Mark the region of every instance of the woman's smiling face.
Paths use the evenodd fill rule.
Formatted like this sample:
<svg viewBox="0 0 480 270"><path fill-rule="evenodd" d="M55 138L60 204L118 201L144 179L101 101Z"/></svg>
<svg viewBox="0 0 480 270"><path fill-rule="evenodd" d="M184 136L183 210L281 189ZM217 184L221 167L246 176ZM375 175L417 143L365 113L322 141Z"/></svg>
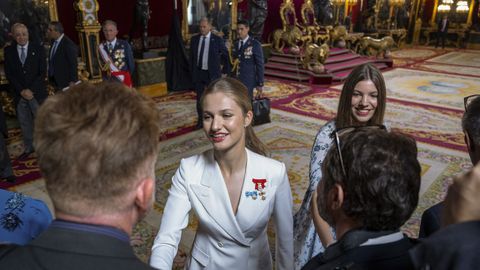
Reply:
<svg viewBox="0 0 480 270"><path fill-rule="evenodd" d="M352 96L351 106L352 110L353 117L355 122L360 123L365 123L369 121L373 116L375 112L377 107L378 91L374 83L370 80L364 80L358 82L355 86Z"/></svg>

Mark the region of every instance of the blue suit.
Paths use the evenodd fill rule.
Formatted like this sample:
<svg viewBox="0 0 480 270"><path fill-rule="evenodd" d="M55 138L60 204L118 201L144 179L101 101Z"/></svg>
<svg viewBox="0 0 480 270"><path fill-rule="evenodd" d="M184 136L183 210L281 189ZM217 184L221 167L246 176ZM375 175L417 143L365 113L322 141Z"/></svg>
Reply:
<svg viewBox="0 0 480 270"><path fill-rule="evenodd" d="M192 80L197 94L197 111L199 124L198 122L197 127L201 122L202 116L201 118L200 98L203 92L210 82L220 78L222 74L230 74L230 61L227 49L222 38L210 32L210 37L208 51L208 70L203 70L197 66L199 66L198 59L199 61L199 46L201 46L200 39L201 35L199 34L192 37L190 49L190 67L192 76Z"/></svg>
<svg viewBox="0 0 480 270"><path fill-rule="evenodd" d="M239 40L236 40L234 44L234 51L233 55L239 60L239 64L237 72L237 77L241 82L247 86L250 96L253 100L253 89L259 86L263 86L264 80L264 61L263 52L261 44L258 40L249 37L243 46L239 49Z"/></svg>

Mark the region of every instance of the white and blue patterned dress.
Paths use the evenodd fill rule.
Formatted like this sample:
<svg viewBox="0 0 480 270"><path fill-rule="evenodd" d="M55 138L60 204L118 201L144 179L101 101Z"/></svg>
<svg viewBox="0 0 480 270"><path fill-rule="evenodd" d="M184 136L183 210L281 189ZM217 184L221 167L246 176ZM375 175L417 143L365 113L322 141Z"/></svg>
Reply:
<svg viewBox="0 0 480 270"><path fill-rule="evenodd" d="M309 176L310 183L300 208L294 217L294 249L295 269L298 270L302 268L309 260L324 250L324 248L317 234L311 217L310 208L310 203L313 193L322 177L322 173L321 169L323 161L328 151L333 143L330 134L336 129L334 120L331 120L321 127L317 135L311 152L311 156Z"/></svg>

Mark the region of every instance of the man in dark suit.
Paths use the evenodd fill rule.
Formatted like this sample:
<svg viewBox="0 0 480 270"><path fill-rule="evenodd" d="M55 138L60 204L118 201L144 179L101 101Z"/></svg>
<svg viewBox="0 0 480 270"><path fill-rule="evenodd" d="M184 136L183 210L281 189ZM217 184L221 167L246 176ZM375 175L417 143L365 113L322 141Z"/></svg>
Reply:
<svg viewBox="0 0 480 270"><path fill-rule="evenodd" d="M234 42L233 54L239 61L236 73L238 79L247 86L251 98L253 99L253 91L256 87L258 97L262 95L264 80L264 61L263 50L260 42L248 35L249 31L249 25L247 21L239 21L237 24L237 31L239 39Z"/></svg>
<svg viewBox="0 0 480 270"><path fill-rule="evenodd" d="M318 214L335 230L338 241L330 245L321 253L308 262L302 269L308 270L339 269L392 269L405 270L414 269L408 252L416 242L402 234L399 229L410 217L417 206L421 179L421 169L417 157L417 147L414 139L401 134L367 126L358 128L342 135L336 134L336 145L332 146L326 156L322 167L323 177L317 189L319 213L311 212L315 215Z"/></svg>
<svg viewBox="0 0 480 270"><path fill-rule="evenodd" d="M437 38L435 48L436 48L439 46L440 40L442 44L442 48L443 50L445 46L445 42L448 34L449 22L447 14L443 15L442 19L438 21L437 26Z"/></svg>
<svg viewBox="0 0 480 270"><path fill-rule="evenodd" d="M47 97L47 93L45 85L46 71L46 58L43 46L29 42L29 36L27 27L23 24L17 23L12 26L12 32L15 42L4 49L5 65L5 73L11 88L16 106L17 117L21 127L24 144L24 151L18 158L25 159L34 151L33 142L33 132L34 120L38 106L42 104Z"/></svg>
<svg viewBox="0 0 480 270"><path fill-rule="evenodd" d="M200 105L200 99L205 89L210 83L210 82L219 78L223 75L226 76L230 71L230 64L229 55L222 38L216 35L211 32L211 24L208 18L202 17L199 24L200 30L200 34L196 35L191 38L190 55L190 61L192 76L192 81L195 88L197 99L196 105L198 118L197 127L199 129L202 125L202 113Z"/></svg>
<svg viewBox="0 0 480 270"><path fill-rule="evenodd" d="M63 27L61 23L57 21L51 21L47 30L48 37L52 40L52 44L49 53L48 77L51 84L52 84L56 91L61 90L66 87L73 85L78 79L77 67L78 65L77 59L78 53L78 49L75 43L65 35Z"/></svg>
<svg viewBox="0 0 480 270"><path fill-rule="evenodd" d="M473 95L465 98L465 112L462 121L462 126L465 137L465 140L471 161L473 165L478 164L480 160L480 95ZM427 237L441 228L443 217L442 218L443 202L440 202L425 211L422 216L419 237L423 238Z"/></svg>
<svg viewBox="0 0 480 270"><path fill-rule="evenodd" d="M424 269L447 270L451 269L460 270L475 270L479 268L480 262L479 250L480 246L480 164L477 164L472 170L455 178L448 191L444 206L443 228L427 238L422 240L422 242L410 251L416 269Z"/></svg>
<svg viewBox="0 0 480 270"><path fill-rule="evenodd" d="M0 249L0 269L63 269L152 269L137 258L130 244L130 238L134 225L144 217L153 204L155 188L155 165L158 155L161 117L158 108L152 100L117 82L107 82L99 85L84 83L73 86L60 95L51 96L39 109L36 125L35 140L40 170L45 179L46 188L53 203L56 218L46 231L25 246L5 246Z"/></svg>
<svg viewBox="0 0 480 270"><path fill-rule="evenodd" d="M107 19L102 25L102 30L105 37L105 41L99 45L100 54L101 58L110 71L110 77L103 78L109 80L109 79L119 81L130 87L132 86L132 77L135 70L133 54L131 46L126 40L118 39L117 37L118 31L116 22Z"/></svg>

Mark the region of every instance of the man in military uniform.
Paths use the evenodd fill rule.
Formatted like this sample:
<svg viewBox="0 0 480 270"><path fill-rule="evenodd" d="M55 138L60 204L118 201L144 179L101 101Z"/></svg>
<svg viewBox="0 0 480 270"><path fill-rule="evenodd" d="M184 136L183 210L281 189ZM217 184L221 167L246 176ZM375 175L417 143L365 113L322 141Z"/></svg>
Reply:
<svg viewBox="0 0 480 270"><path fill-rule="evenodd" d="M257 40L249 36L249 26L248 22L242 20L237 23L237 33L239 38L234 43L233 54L239 61L236 72L237 78L247 86L250 96L253 100L253 91L255 87L257 90L257 98L262 95L264 79L264 58L261 43Z"/></svg>
<svg viewBox="0 0 480 270"><path fill-rule="evenodd" d="M116 38L118 31L116 22L107 19L102 26L103 33L105 37L105 41L99 45L101 57L105 65L107 65L110 70L111 77L109 79L120 81L126 85L131 87L132 85L131 77L134 71L134 62L133 53L130 45L127 41Z"/></svg>

